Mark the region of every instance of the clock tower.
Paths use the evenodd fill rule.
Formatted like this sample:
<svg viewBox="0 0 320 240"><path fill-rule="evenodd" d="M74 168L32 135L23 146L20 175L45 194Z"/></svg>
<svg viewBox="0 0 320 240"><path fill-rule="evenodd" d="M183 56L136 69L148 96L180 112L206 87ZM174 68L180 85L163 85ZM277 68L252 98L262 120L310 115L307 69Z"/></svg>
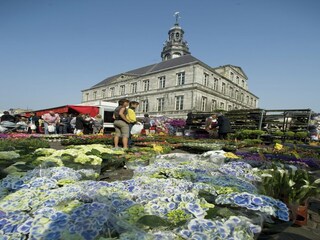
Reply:
<svg viewBox="0 0 320 240"><path fill-rule="evenodd" d="M173 27L169 30L168 34L169 38L164 42L164 46L162 51L161 54L162 61L163 61L179 57L185 55L190 54L188 45L186 41L184 41L183 37L184 33L183 29L179 26L179 12L177 12L173 15L176 17L176 21Z"/></svg>

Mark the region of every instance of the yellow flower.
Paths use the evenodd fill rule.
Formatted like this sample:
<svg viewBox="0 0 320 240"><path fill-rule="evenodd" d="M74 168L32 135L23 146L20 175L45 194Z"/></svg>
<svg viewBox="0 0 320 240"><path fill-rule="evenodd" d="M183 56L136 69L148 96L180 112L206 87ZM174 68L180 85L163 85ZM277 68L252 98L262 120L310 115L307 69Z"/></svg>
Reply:
<svg viewBox="0 0 320 240"><path fill-rule="evenodd" d="M279 150L278 151L283 149L283 145L278 143L276 143L274 147L275 150Z"/></svg>
<svg viewBox="0 0 320 240"><path fill-rule="evenodd" d="M159 145L153 144L153 149L155 152L162 153L163 151L163 147Z"/></svg>
<svg viewBox="0 0 320 240"><path fill-rule="evenodd" d="M224 156L227 158L235 159L240 158L238 156L231 152L228 152L224 153Z"/></svg>

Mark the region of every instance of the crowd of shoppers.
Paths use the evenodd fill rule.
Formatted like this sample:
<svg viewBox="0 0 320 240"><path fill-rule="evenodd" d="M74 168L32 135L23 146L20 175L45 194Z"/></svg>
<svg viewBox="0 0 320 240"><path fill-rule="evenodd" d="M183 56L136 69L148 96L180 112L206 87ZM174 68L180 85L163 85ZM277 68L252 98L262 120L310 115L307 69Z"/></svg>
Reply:
<svg viewBox="0 0 320 240"><path fill-rule="evenodd" d="M103 120L101 115L99 114L92 118L89 114L72 114L64 113L60 114L55 112L51 110L41 116L37 116L35 112L29 112L28 117L19 115L11 115L8 111L4 111L2 116L0 117L1 127L5 127L9 131L28 133L61 134L75 133L92 134L97 134L103 132Z"/></svg>

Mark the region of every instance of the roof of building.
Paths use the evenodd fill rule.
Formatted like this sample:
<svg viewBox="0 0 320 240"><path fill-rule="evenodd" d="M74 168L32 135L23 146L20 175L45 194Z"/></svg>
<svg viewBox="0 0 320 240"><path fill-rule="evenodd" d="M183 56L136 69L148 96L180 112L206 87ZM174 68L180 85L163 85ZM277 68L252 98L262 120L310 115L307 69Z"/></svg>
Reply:
<svg viewBox="0 0 320 240"><path fill-rule="evenodd" d="M204 64L201 61L194 57L190 54L186 55L184 55L180 57L171 59L154 64L143 67L126 72L112 76L107 78L95 85L90 88L94 88L105 85L112 80L117 78L123 75L142 76L143 75L149 74L163 70L172 68L184 65L198 62Z"/></svg>
<svg viewBox="0 0 320 240"><path fill-rule="evenodd" d="M241 67L229 64L225 65L213 68L216 70L217 69L229 67L231 68L239 74L240 74L247 79L248 79L248 78L244 71L243 71Z"/></svg>

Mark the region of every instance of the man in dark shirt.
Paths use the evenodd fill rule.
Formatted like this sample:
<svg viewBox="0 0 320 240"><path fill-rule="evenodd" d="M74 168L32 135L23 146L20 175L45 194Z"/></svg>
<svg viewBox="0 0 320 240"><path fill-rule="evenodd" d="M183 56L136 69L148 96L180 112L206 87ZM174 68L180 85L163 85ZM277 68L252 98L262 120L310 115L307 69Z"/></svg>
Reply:
<svg viewBox="0 0 320 240"><path fill-rule="evenodd" d="M15 118L14 116L10 115L8 111L4 111L2 116L1 117L1 122L6 121L12 122L14 123L16 119Z"/></svg>
<svg viewBox="0 0 320 240"><path fill-rule="evenodd" d="M230 122L228 118L221 114L220 113L217 119L218 123L217 125L218 127L218 131L219 139L227 139L227 134L232 132Z"/></svg>

